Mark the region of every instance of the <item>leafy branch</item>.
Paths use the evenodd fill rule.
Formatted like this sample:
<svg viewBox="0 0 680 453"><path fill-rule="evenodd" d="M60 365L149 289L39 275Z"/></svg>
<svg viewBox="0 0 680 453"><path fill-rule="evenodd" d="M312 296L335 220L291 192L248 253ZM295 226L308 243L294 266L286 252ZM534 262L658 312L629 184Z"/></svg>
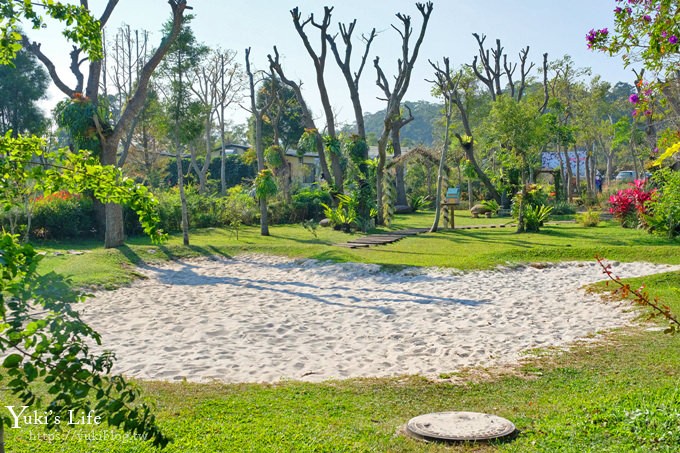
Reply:
<svg viewBox="0 0 680 453"><path fill-rule="evenodd" d="M625 299L632 296L634 303L643 306L649 307L653 310L649 319L661 316L670 322L670 326L663 332L669 334L675 334L680 332L680 321L677 316L673 314L669 306L662 303L658 297L651 298L648 292L644 290L644 285L638 289L634 289L627 283L622 282L618 276L614 274L611 264L606 263L602 257L596 255L596 260L601 267L608 278L607 287L611 281L618 286L612 293Z"/></svg>

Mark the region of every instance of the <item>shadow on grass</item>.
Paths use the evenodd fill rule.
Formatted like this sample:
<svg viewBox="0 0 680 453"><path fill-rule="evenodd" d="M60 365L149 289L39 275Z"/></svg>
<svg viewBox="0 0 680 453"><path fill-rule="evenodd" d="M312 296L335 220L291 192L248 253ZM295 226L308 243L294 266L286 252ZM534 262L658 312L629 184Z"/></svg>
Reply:
<svg viewBox="0 0 680 453"><path fill-rule="evenodd" d="M116 249L120 251L131 264L138 265L146 264L146 262L133 250L128 246L124 244Z"/></svg>

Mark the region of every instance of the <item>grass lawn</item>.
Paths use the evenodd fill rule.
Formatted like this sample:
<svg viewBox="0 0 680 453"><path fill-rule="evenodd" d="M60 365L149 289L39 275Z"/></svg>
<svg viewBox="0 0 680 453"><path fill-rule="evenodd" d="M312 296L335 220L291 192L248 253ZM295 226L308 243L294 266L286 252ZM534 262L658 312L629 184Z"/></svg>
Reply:
<svg viewBox="0 0 680 453"><path fill-rule="evenodd" d="M465 270L489 268L504 264L543 261L592 260L596 254L612 260L627 261L647 261L661 263L680 264L680 242L652 236L642 231L621 228L614 222L604 222L597 228L584 228L576 224L546 225L539 234L514 234L513 228L466 230L441 230L436 233L407 238L394 244L363 249L349 249L333 246L357 236L318 227L316 237L299 225L270 226L271 237L261 237L257 227L245 227L240 231L238 241L233 233L220 229L210 229L191 232L191 247L182 246L181 235L173 235L168 242L160 246L151 244L148 239L140 237L130 239L126 246L116 249L103 249L100 241L52 242L37 245L48 254L42 265L44 271L55 271L71 277L75 285L114 287L128 282L135 278L134 266L146 262L157 262L169 259L213 255L231 256L241 253L261 253L344 262L362 262L393 266L431 266L452 267ZM423 227L432 221L432 213L426 212L397 217L391 228ZM482 223L500 224L509 222L507 218L471 219L468 212L462 211L455 221L461 224ZM69 250L86 251L84 255L68 255Z"/></svg>
<svg viewBox="0 0 680 453"><path fill-rule="evenodd" d="M475 369L443 375L441 380L431 381L418 377L379 379L356 379L315 384L290 382L273 385L240 385L139 382L147 399L155 404L162 428L176 440L166 450L170 452L271 451L482 452L619 452L678 451L680 439L680 338L639 327L608 334L606 341L576 345L568 352L533 350L519 367L504 369ZM262 239L253 228L242 231L239 239L217 230L194 232L190 250L180 246L177 236L161 247L137 238L122 250L104 250L96 243L44 244L48 252L76 249L89 251L83 255L48 256L43 268L71 274L75 284L118 284L131 280L131 266L142 261L205 254L233 255L244 251L392 265L426 265L451 266L465 269L486 268L508 262L590 260L596 253L621 261L642 260L680 264L680 244L607 223L600 227L587 229L571 224L546 227L541 234L516 235L499 229L448 231L406 239L392 245L363 250L341 249L330 245L348 240L346 234L320 229L318 239L299 226L272 227L272 237ZM508 443L450 446L422 443L399 434L402 426L412 417L427 412L448 410L491 412L514 421L520 434ZM38 428L6 429L8 452L152 452L149 446L104 426L95 428L78 427L59 433ZM680 271L644 278L649 290L680 313ZM427 216L418 214L395 221L395 227L418 226ZM16 401L0 392L3 406Z"/></svg>

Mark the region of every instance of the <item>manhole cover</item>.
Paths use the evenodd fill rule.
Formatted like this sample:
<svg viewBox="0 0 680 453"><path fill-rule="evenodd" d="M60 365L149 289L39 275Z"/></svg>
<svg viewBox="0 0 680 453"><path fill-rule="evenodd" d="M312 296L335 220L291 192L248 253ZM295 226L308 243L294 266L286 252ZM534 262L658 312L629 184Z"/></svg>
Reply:
<svg viewBox="0 0 680 453"><path fill-rule="evenodd" d="M450 441L478 441L495 439L509 435L515 431L515 425L506 419L494 415L472 412L440 412L421 415L413 418L407 423L407 430L416 437L427 440Z"/></svg>

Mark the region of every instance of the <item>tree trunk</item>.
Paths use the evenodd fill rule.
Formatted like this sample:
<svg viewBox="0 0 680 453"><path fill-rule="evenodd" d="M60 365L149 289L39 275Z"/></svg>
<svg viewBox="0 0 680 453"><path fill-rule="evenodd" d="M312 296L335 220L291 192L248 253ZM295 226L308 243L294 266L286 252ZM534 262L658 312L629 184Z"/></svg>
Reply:
<svg viewBox="0 0 680 453"><path fill-rule="evenodd" d="M0 420L0 453L5 453L4 431L4 422Z"/></svg>
<svg viewBox="0 0 680 453"><path fill-rule="evenodd" d="M383 206L383 180L386 161L386 149L390 128L389 124L385 124L382 134L378 141L378 163L376 169L376 194L377 210L378 214L376 223L379 225L384 225Z"/></svg>
<svg viewBox="0 0 680 453"><path fill-rule="evenodd" d="M590 176L590 153L586 153L585 168L586 166L586 192L588 193L588 197L593 195L593 185L592 183L593 181Z"/></svg>
<svg viewBox="0 0 680 453"><path fill-rule="evenodd" d="M429 232L437 232L441 210L441 196L443 188L442 186L444 177L446 156L449 147L450 135L451 111L450 99L445 101L449 104L446 107L446 120L445 137L438 171L437 186L435 200L435 218ZM452 211L450 215L454 215Z"/></svg>
<svg viewBox="0 0 680 453"><path fill-rule="evenodd" d="M396 172L395 182L396 186L396 205L404 206L409 204L406 197L404 177L404 165L396 165ZM391 131L391 136L395 158L399 157L402 153L400 143L400 130L395 128Z"/></svg>
<svg viewBox="0 0 680 453"><path fill-rule="evenodd" d="M112 203L106 203L104 209L104 214L105 218L104 222L105 230L105 248L113 248L122 246L125 239L124 231L123 212L122 206ZM103 165L116 165L116 161L117 141L102 141L102 148L101 161Z"/></svg>
<svg viewBox="0 0 680 453"><path fill-rule="evenodd" d="M467 159L469 160L473 167L480 180L485 187L489 194L496 202L501 203L501 199L500 195L491 181L485 173L478 164L474 155L474 147L473 143L468 144L464 144L461 137L457 134L457 136L463 147Z"/></svg>
<svg viewBox="0 0 680 453"><path fill-rule="evenodd" d="M580 158L577 150L574 146L574 152L576 156L576 190L580 197L581 191L581 185L580 169L581 165L580 162Z"/></svg>
<svg viewBox="0 0 680 453"><path fill-rule="evenodd" d="M573 175L571 167L571 163L569 157L568 148L564 146L564 155L566 174L566 182L565 186L567 191L567 199L570 203L572 201L573 195L572 177Z"/></svg>
<svg viewBox="0 0 680 453"><path fill-rule="evenodd" d="M265 169L264 160L264 153L262 139L262 112L255 112L255 132L256 150L258 165L258 171L261 171ZM260 213L260 218L261 236L270 236L268 226L268 214L267 201L266 197L262 197L259 201Z"/></svg>
<svg viewBox="0 0 680 453"><path fill-rule="evenodd" d="M611 183L612 177L614 152L609 152L611 153L606 153L607 179L607 183L608 185Z"/></svg>
<svg viewBox="0 0 680 453"><path fill-rule="evenodd" d="M179 140L176 140L176 160L178 180L178 185L181 204L182 229L183 235L183 242L184 246L190 246L189 237L189 229L188 210L184 184L184 180L181 149L179 144Z"/></svg>
<svg viewBox="0 0 680 453"><path fill-rule="evenodd" d="M525 209L527 193L527 188L526 165L526 158L523 154L522 162L523 163L522 174L522 187L520 203L519 208L518 223L516 233L523 233L526 231L525 220Z"/></svg>
<svg viewBox="0 0 680 453"><path fill-rule="evenodd" d="M224 121L222 120L220 121L221 137L220 174L220 192L222 196L226 195L226 163L225 149L225 144L224 133L225 135L224 126Z"/></svg>

